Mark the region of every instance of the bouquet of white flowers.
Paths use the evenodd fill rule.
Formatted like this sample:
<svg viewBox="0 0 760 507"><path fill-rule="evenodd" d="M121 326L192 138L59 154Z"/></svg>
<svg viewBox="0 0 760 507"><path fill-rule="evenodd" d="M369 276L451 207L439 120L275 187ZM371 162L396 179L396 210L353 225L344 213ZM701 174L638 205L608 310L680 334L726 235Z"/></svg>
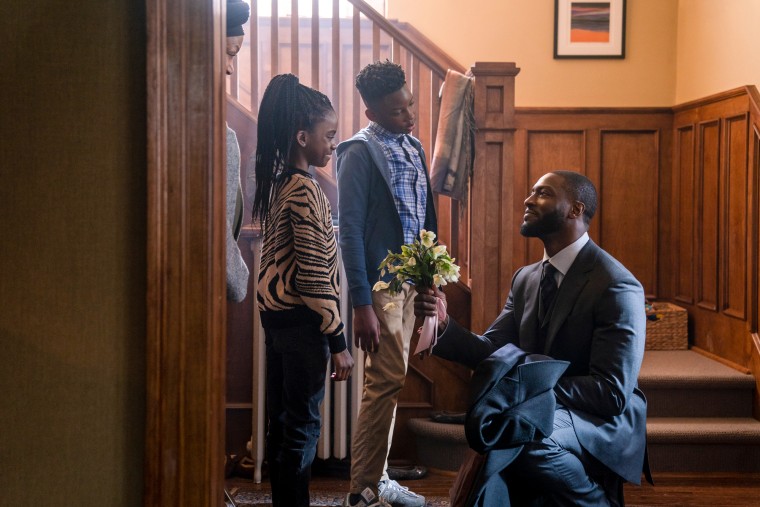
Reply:
<svg viewBox="0 0 760 507"><path fill-rule="evenodd" d="M419 237L410 244L402 245L400 254L389 252L379 266L381 278L390 273L395 275L391 282L379 281L373 286L373 291L388 290L392 295L400 292L402 284L409 281L419 287L439 287L458 281L460 268L454 262L446 250L446 246L437 244L435 233L423 229L420 233ZM415 354L431 349L435 342L438 317L427 317L420 332L420 339ZM441 318L445 318L445 307L439 298L439 311ZM387 311L396 307L395 303L388 303L383 309Z"/></svg>
<svg viewBox="0 0 760 507"><path fill-rule="evenodd" d="M400 290L403 283L409 281L421 287L443 286L450 282L456 282L459 278L459 267L449 255L445 245L437 245L435 233L423 229L420 233L420 239L401 247L401 253L393 253L389 251L387 255L380 265L381 277L385 276L386 272L396 275L390 282L379 281L373 286L374 291L389 289L392 294L397 294Z"/></svg>

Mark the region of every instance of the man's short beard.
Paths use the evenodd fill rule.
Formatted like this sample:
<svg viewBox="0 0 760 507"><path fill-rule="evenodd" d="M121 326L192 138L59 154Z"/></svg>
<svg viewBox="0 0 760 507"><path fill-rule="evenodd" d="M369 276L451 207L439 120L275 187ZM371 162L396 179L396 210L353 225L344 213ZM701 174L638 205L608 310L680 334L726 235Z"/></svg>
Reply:
<svg viewBox="0 0 760 507"><path fill-rule="evenodd" d="M536 237L541 238L553 233L559 231L564 223L564 218L560 210L558 209L550 214L545 215L532 223L524 221L520 227L520 233L525 237Z"/></svg>

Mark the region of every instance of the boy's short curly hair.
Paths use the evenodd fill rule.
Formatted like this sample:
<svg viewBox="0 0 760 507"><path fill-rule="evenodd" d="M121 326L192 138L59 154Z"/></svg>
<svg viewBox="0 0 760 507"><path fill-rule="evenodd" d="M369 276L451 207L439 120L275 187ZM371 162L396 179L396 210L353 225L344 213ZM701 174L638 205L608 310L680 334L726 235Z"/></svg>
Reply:
<svg viewBox="0 0 760 507"><path fill-rule="evenodd" d="M378 61L368 65L361 70L356 77L355 84L364 102L368 105L373 102L397 91L403 87L406 82L405 73L401 66L386 59L384 62Z"/></svg>

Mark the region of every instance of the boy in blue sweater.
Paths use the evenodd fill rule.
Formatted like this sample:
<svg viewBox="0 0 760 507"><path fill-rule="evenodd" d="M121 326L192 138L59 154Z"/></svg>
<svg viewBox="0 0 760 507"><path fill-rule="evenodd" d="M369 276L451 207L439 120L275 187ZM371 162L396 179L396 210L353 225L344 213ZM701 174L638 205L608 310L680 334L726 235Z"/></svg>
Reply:
<svg viewBox="0 0 760 507"><path fill-rule="evenodd" d="M339 240L354 312L353 328L355 345L366 351L364 387L357 425L352 442L351 485L344 506L386 505L424 507L425 499L387 477L387 459L391 444L398 396L405 380L414 325L414 289L407 283L399 294L392 296L387 290L373 293L371 288L379 278L379 265L389 251L398 252L402 245L413 241L422 229L437 232L436 217L425 157L420 141L411 135L415 122L412 94L407 86L403 68L387 60L368 65L356 76L356 86L364 102L369 125L337 147ZM387 273L384 281L389 281L393 276Z"/></svg>

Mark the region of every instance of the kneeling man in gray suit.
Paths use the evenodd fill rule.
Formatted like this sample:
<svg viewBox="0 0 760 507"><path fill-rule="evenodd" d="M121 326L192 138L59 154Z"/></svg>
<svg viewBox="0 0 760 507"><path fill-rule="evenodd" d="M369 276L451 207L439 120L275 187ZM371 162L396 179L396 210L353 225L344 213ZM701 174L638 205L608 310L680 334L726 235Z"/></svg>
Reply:
<svg viewBox="0 0 760 507"><path fill-rule="evenodd" d="M520 231L523 236L540 238L544 245L544 260L518 269L513 278L510 293L502 311L482 337L464 329L448 316L439 323L440 337L432 352L436 356L461 363L473 369L495 351L507 344L512 344L529 353L543 354L570 364L555 386L556 406L552 435L528 444L501 474L508 485L513 505L525 505L529 499L539 495L550 505L579 505L586 506L623 505L622 481L639 484L645 460L646 436L646 399L636 385L645 347L645 302L642 286L623 265L589 239L588 228L597 206L597 191L589 179L576 172L554 171L539 178L525 202L525 212ZM415 310L418 316L435 314L435 297L443 297L437 289L420 289L415 301Z"/></svg>

